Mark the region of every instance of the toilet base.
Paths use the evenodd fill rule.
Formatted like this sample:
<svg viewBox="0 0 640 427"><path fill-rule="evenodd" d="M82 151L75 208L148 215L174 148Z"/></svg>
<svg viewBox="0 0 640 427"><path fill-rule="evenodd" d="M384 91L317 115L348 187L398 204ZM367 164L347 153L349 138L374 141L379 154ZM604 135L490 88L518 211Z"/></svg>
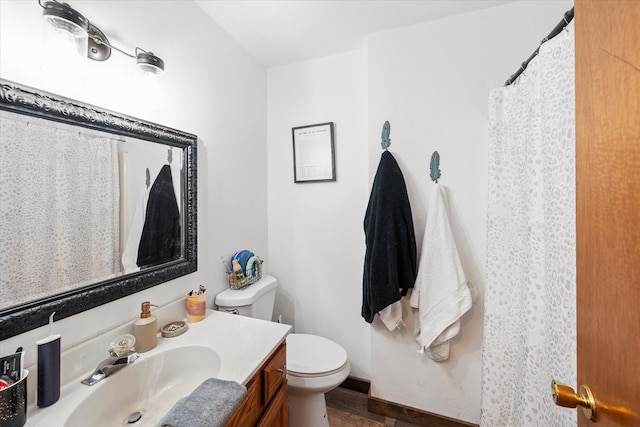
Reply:
<svg viewBox="0 0 640 427"><path fill-rule="evenodd" d="M288 396L289 414L289 427L329 427L328 415L327 413L325 397L324 393L319 393L301 396L295 395L290 393Z"/></svg>
<svg viewBox="0 0 640 427"><path fill-rule="evenodd" d="M328 417L325 398L325 393L337 387L346 379L350 372L351 367L348 360L344 366L334 373L317 377L308 377L292 375L291 373L287 375L288 387L289 427L329 427Z"/></svg>

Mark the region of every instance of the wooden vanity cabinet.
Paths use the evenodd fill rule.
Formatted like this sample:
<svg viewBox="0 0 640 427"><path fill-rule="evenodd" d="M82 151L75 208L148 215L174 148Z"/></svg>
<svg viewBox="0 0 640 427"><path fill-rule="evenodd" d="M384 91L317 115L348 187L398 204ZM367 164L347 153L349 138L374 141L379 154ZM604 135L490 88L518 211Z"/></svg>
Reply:
<svg viewBox="0 0 640 427"><path fill-rule="evenodd" d="M240 405L230 420L226 423L226 427L288 427L288 418L286 368L286 344L282 343L247 383L247 393Z"/></svg>

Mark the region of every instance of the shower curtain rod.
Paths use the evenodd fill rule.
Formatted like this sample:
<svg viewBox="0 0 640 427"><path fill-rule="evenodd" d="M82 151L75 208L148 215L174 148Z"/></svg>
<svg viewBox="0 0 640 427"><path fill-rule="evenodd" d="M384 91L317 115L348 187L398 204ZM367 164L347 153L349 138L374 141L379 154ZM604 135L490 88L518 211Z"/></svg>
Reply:
<svg viewBox="0 0 640 427"><path fill-rule="evenodd" d="M574 8L571 8L569 11L565 12L563 18L549 34L540 43L538 47L529 57L526 61L522 63L519 69L506 81L504 86L507 86L513 83L521 74L527 67L529 63L539 52L540 46L557 35L573 20L574 16Z"/></svg>

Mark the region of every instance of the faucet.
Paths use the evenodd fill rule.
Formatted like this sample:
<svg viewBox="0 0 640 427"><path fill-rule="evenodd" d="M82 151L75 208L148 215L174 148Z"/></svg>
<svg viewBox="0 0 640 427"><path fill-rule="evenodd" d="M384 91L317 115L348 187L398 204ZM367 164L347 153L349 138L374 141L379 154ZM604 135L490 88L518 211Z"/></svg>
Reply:
<svg viewBox="0 0 640 427"><path fill-rule="evenodd" d="M109 350L110 357L102 361L95 370L91 376L81 381L81 383L86 385L91 386L115 372L132 363L139 358L139 354L135 352L131 352L121 355L117 355L113 350Z"/></svg>

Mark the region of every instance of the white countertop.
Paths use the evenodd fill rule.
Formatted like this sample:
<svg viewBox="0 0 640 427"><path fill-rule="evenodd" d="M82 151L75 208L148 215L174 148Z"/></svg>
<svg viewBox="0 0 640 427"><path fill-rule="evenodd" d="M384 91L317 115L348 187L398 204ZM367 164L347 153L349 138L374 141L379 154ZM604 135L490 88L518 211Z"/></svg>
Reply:
<svg viewBox="0 0 640 427"><path fill-rule="evenodd" d="M208 347L215 351L220 359L220 366L216 378L234 381L245 384L278 346L284 342L292 326L209 310L206 318L200 322L189 324L189 329L182 335L170 339L159 336L157 347L140 355L138 363L144 359L175 348L194 345ZM88 395L105 383L118 376L120 381L125 378L128 367L124 368L91 387L79 383L82 379L88 377L92 372L85 372L76 379L62 386L60 400L50 407L42 408L32 405L27 408L27 427L42 427L63 426L69 415ZM95 360L96 367L102 360ZM68 357L64 352L62 358ZM194 369L188 366L184 369ZM30 394L36 390L29 390Z"/></svg>

